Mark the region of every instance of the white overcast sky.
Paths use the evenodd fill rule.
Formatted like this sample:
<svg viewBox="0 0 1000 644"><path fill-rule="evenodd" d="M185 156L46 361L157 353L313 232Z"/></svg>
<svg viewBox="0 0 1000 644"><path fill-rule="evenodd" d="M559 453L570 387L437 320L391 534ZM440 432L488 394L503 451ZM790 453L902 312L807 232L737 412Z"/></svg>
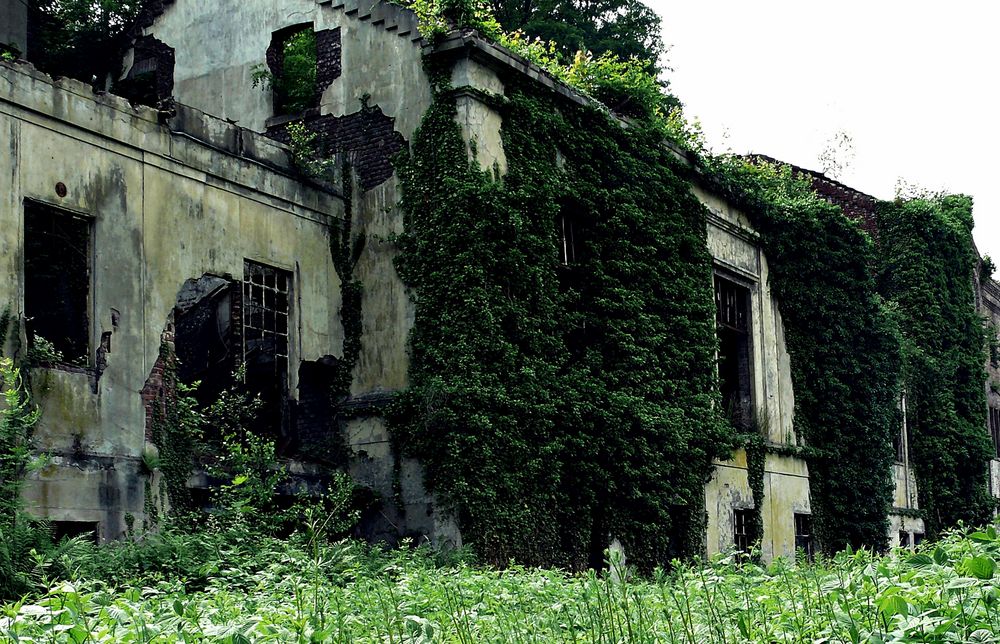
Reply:
<svg viewBox="0 0 1000 644"><path fill-rule="evenodd" d="M1000 6L992 0L940 2L885 0L818 2L710 0L646 0L663 18L663 36L670 49L667 59L673 92L685 103L687 117L700 119L709 144L715 152L763 153L806 168L820 170L819 154L836 133L844 131L854 140L853 164L839 176L842 182L880 198L893 198L898 178L928 189L971 194L975 201L975 239L980 252L1000 260L1000 182L997 177L1000 142Z"/></svg>

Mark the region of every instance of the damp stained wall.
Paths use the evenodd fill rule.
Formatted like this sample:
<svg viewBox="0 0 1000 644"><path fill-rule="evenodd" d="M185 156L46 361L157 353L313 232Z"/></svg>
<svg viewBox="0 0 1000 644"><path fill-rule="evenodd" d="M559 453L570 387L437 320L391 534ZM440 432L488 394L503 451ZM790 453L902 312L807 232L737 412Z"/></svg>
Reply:
<svg viewBox="0 0 1000 644"><path fill-rule="evenodd" d="M250 0L240 3L235 15L231 3L178 1L168 5L142 33L174 49L174 97L178 101L283 141L288 122L302 119L327 142L340 182L344 162L352 166L351 232L365 237L365 245L352 275L362 283L362 325L361 352L354 370L348 407L384 406L393 392L406 387L408 364L407 343L414 316L413 304L392 263L397 251L391 236L403 232L397 181L390 158L406 146L431 103L431 90L422 59L426 47L413 13L390 3L301 0ZM353 456L349 468L354 479L387 500L373 519L362 523L365 537L394 539L401 532L427 535L436 543L461 544L455 521L441 514L423 485L422 469L414 460L394 458L388 430L378 412L347 420L344 432ZM317 106L308 114L289 115L275 114L272 91L265 86L254 87L253 71L266 69L273 34L303 24L319 36L318 75L324 79Z"/></svg>
<svg viewBox="0 0 1000 644"><path fill-rule="evenodd" d="M707 238L717 274L739 281L750 289L750 336L752 401L755 418L766 425L768 443L784 447L799 445L793 428L794 400L790 366L778 304L771 291L768 278L768 265L748 217L721 198L696 185L693 192L707 208ZM768 559L779 556L795 557L795 513L810 514L808 467L803 459L768 453L765 460L764 475L764 506L760 509L764 530L761 547L763 556ZM716 462L714 471L705 489L706 507L708 515L706 544L709 555L734 547L734 510L754 508L754 504L747 477L747 464L745 450L738 450L732 460Z"/></svg>
<svg viewBox="0 0 1000 644"><path fill-rule="evenodd" d="M36 432L37 447L51 456L51 464L30 476L24 494L31 512L54 520L95 523L102 539L119 538L125 530L127 514L141 526L146 476L140 464L146 438L145 408L140 394L158 356L162 336L184 280L211 274L242 280L244 258L293 272L291 397L296 397L297 363L337 353L342 345L339 281L329 251L329 229L345 213L340 197L305 185L289 170L286 150L269 140L184 107L164 126L155 110L134 108L121 98L94 94L87 85L67 79L55 81L25 64L0 64L0 139L5 149L0 156L0 276L0 306L9 305L15 314L24 315L24 201L28 200L90 219L89 357L85 368L37 368L30 371L32 389L43 416ZM97 376L97 354L103 338L108 341L104 370Z"/></svg>

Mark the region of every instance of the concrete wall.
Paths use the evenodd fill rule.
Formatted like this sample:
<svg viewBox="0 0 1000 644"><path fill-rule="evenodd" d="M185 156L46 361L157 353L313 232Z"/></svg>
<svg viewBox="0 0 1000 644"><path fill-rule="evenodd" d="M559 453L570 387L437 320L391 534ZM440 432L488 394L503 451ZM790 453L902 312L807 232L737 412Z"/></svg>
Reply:
<svg viewBox="0 0 1000 644"><path fill-rule="evenodd" d="M750 330L753 411L770 444L788 449L799 445L793 427L794 400L789 357L785 346L783 327L777 303L769 286L767 260L760 249L748 217L715 195L695 186L694 193L708 208L708 245L718 271L749 285L751 293ZM764 531L761 547L763 556L768 559L778 556L793 557L795 552L794 513L810 514L808 471L803 459L769 453L765 460L764 485L764 505L761 509ZM718 462L711 479L706 486L706 505L708 516L707 550L711 554L733 547L733 510L754 507L747 479L746 455L740 449L732 461Z"/></svg>
<svg viewBox="0 0 1000 644"><path fill-rule="evenodd" d="M27 4L21 0L0 0L0 46L6 45L13 46L23 53L27 51Z"/></svg>
<svg viewBox="0 0 1000 644"><path fill-rule="evenodd" d="M0 302L19 314L24 313L23 248L24 201L30 199L91 218L90 359L86 369L48 368L31 372L32 388L43 415L36 433L38 447L53 457L51 465L30 477L25 494L30 510L53 519L98 522L102 539L120 537L128 514L142 522L145 478L139 463L146 441L146 414L140 394L158 356L162 335L183 282L209 273L242 279L244 258L283 268L294 274L291 332L291 395L295 398L297 363L339 353L343 334L339 319L339 280L331 261L328 238L330 225L344 215L340 198L306 186L282 168L288 154L269 140L187 109L170 123L187 126L189 133L172 133L151 109L134 109L116 96L94 95L86 85L66 79L55 82L27 65L0 65L0 137L6 149L0 160ZM96 375L96 351L104 333L112 334L104 371Z"/></svg>
<svg viewBox="0 0 1000 644"><path fill-rule="evenodd" d="M238 20L227 3L177 2L165 10L145 32L175 50L174 97L180 102L228 119L253 130L280 135L283 118L274 118L271 91L253 87L253 69L264 66L273 33L290 26L311 24L314 31L339 30L339 62L328 57L320 64L340 66L329 74L334 79L322 92L316 114L310 115L311 123L355 142L331 141L338 147L335 162L350 161L357 172L353 186L352 225L354 234L365 236L366 245L353 273L363 283L361 355L354 371L349 404L381 404L393 391L406 387L408 365L407 342L414 315L413 305L392 263L397 250L390 237L403 231L396 175L367 177L363 170L373 162L373 150L365 142L374 135L369 123L345 122L331 129L334 119L354 119L373 109L379 125L388 122L401 144L409 141L431 103L430 85L423 68L424 43L412 13L390 4L305 0L254 0L240 3ZM424 488L419 464L402 458L398 477L385 422L377 414L348 421L347 438L354 456L350 471L357 481L375 490L385 500L396 498L396 481L403 492L398 503L385 503L377 520L365 527L370 538L390 537L399 527L427 535L439 543L461 543L454 521L436 511ZM380 141L374 144L375 163L387 164L395 150Z"/></svg>

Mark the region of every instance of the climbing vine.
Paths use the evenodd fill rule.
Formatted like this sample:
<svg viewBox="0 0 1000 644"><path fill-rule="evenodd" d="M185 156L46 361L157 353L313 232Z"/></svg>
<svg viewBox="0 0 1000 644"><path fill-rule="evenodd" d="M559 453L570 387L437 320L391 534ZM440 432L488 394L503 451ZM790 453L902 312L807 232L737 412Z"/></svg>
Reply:
<svg viewBox="0 0 1000 644"><path fill-rule="evenodd" d="M428 485L458 517L464 534L489 561L598 565L612 536L622 540L631 560L646 568L701 549L704 523L704 487L713 457L727 457L738 443L733 430L720 418L714 371L715 338L711 259L705 244L705 211L674 167L659 130L637 123L627 130L596 108L560 105L524 86L508 85L502 135L510 171L500 182L471 162L454 118L456 104L441 70L430 69L436 97L413 141L410 155L400 160L405 228L397 269L415 294L416 316L411 338L410 387L397 400L390 418L395 438L405 453L425 463ZM559 259L557 221L574 226L574 258L565 265Z"/></svg>
<svg viewBox="0 0 1000 644"><path fill-rule="evenodd" d="M150 474L155 470L161 471L173 514L186 521L194 508L187 482L192 472L196 447L201 441L201 418L197 402L192 395L194 388L181 382L177 374L177 359L173 344L162 341L159 352L159 360L162 366L162 380L161 397L152 407L151 430L151 441L158 451L155 455L149 454L144 455L144 462ZM145 512L150 523L147 527L152 529L159 515L150 486L147 490Z"/></svg>
<svg viewBox="0 0 1000 644"><path fill-rule="evenodd" d="M881 245L881 291L897 304L903 332L910 450L918 485L919 498L926 517L928 533L932 535L958 522L977 523L989 520L995 506L987 490L990 438L983 426L986 403L983 384L985 380L986 342L984 326L974 307L973 275L977 263L970 234L973 226L971 198L961 195L928 197L880 204L878 217Z"/></svg>
<svg viewBox="0 0 1000 644"><path fill-rule="evenodd" d="M893 437L898 428L899 336L894 318L878 294L872 268L876 260L873 242L839 208L814 195L806 181L794 178L789 169L751 163L735 157L711 160L711 170L722 183L719 187L751 213L768 261L771 285L782 315L785 341L790 357L795 403L794 424L799 441L808 447L800 452L809 462L811 506L814 530L823 549L831 553L846 546L885 548L888 514L892 504L891 466L894 460Z"/></svg>

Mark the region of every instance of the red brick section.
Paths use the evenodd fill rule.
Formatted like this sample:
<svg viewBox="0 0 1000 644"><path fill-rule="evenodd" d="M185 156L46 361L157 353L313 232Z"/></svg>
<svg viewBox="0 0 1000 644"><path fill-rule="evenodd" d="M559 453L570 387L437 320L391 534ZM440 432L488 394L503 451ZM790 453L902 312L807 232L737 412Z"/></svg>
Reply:
<svg viewBox="0 0 1000 644"><path fill-rule="evenodd" d="M862 228L871 236L874 241L878 242L878 231L875 213L877 199L828 177L820 172L789 164L765 155L753 154L748 157L752 162L761 161L774 165L788 165L795 176L807 178L811 182L813 190L830 203L840 206L847 216L859 222Z"/></svg>
<svg viewBox="0 0 1000 644"><path fill-rule="evenodd" d="M176 399L176 358L174 342L173 322L168 322L162 334L159 354L141 391L141 396L146 415L145 424L145 442L153 442L153 425L156 418L165 419L168 406Z"/></svg>

